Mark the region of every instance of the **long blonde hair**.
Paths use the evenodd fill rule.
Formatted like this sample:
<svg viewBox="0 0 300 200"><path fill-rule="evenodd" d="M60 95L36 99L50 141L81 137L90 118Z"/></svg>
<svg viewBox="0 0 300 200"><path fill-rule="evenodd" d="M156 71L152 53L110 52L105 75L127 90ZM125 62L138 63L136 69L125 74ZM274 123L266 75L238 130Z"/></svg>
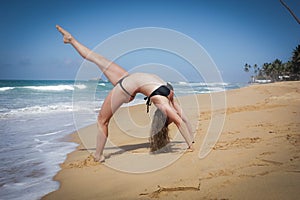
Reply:
<svg viewBox="0 0 300 200"><path fill-rule="evenodd" d="M168 119L167 117L161 110L157 109L154 114L153 120L152 121L150 137L149 142L150 140L150 151L153 152L159 150L167 145L170 141L168 131L169 133L168 124Z"/></svg>

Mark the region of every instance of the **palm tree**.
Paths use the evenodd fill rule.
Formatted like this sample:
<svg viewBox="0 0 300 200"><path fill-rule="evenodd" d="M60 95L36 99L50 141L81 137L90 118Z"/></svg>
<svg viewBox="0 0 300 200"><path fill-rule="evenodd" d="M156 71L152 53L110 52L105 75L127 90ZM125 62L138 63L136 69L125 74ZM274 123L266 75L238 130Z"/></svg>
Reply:
<svg viewBox="0 0 300 200"><path fill-rule="evenodd" d="M281 60L277 59L275 60L271 63L264 63L260 68L256 63L252 66L246 63L244 66L244 72L249 72L252 68L254 75L253 73L252 80L255 76L256 79L259 78L271 79L272 81L285 80L300 80L300 45L299 45L293 50L293 54L291 60L287 62L283 63ZM280 78L279 80L279 76L283 76Z"/></svg>
<svg viewBox="0 0 300 200"><path fill-rule="evenodd" d="M263 70L259 67L257 69L258 72L257 79L264 79L265 78L263 74Z"/></svg>
<svg viewBox="0 0 300 200"><path fill-rule="evenodd" d="M299 64L300 62L300 45L298 45L293 51L293 55L292 59L295 63Z"/></svg>
<svg viewBox="0 0 300 200"><path fill-rule="evenodd" d="M271 63L264 63L262 67L262 73L266 78L270 78L271 73L272 69L272 67Z"/></svg>
<svg viewBox="0 0 300 200"><path fill-rule="evenodd" d="M258 65L256 64L255 63L253 67L255 76L257 76L257 75L258 69L257 71Z"/></svg>
<svg viewBox="0 0 300 200"><path fill-rule="evenodd" d="M300 76L299 78L300 74L300 45L299 45L293 50L292 63L292 72L296 77L297 75L299 80Z"/></svg>
<svg viewBox="0 0 300 200"><path fill-rule="evenodd" d="M252 67L246 63L244 66L244 70L245 72L249 72L249 69Z"/></svg>
<svg viewBox="0 0 300 200"><path fill-rule="evenodd" d="M283 64L283 73L284 75L288 75L292 74L292 63L293 62L289 61Z"/></svg>
<svg viewBox="0 0 300 200"><path fill-rule="evenodd" d="M282 75L283 68L282 67L282 61L278 59L274 60L272 64L270 65L272 65L271 76L274 82L275 81L279 80L279 75Z"/></svg>

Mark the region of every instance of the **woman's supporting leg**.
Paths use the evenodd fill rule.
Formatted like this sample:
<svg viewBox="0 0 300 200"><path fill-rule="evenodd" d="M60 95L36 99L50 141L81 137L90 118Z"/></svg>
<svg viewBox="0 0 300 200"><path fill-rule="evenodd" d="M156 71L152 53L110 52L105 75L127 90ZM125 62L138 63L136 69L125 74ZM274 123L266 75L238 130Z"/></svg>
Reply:
<svg viewBox="0 0 300 200"><path fill-rule="evenodd" d="M57 25L56 27L61 34L63 35L64 43L68 43L72 45L76 50L83 58L88 60L96 64L113 85L116 85L119 80L123 77L129 74L128 73L125 69L124 69L115 63L111 61L108 60L102 56L92 51L88 48L80 43L68 32L61 27Z"/></svg>
<svg viewBox="0 0 300 200"><path fill-rule="evenodd" d="M104 101L98 116L98 124L97 122L98 128L98 132L96 140L96 144L95 161L100 161L100 162L104 161L103 151L105 146L108 135L108 126L110 119L114 113L123 103L128 101L128 95L124 94L120 87L115 87L108 95Z"/></svg>

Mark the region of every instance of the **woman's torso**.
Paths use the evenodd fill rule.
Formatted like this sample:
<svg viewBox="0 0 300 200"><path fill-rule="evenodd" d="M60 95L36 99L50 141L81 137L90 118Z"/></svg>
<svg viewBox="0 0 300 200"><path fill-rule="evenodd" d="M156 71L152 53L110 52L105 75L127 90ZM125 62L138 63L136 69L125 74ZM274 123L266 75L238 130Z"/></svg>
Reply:
<svg viewBox="0 0 300 200"><path fill-rule="evenodd" d="M134 73L132 74L131 74L124 79L122 83L124 88L131 94L134 96L137 93L141 93L147 96L148 96L156 89L162 85L164 85L167 83L164 81L159 77L157 75L145 73Z"/></svg>

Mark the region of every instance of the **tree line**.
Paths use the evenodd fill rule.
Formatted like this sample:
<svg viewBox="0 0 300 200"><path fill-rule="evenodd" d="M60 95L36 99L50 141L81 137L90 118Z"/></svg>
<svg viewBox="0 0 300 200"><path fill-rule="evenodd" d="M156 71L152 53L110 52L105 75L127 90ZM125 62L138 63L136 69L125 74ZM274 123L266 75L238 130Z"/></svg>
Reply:
<svg viewBox="0 0 300 200"><path fill-rule="evenodd" d="M291 59L287 62L282 62L281 60L277 59L270 63L265 63L260 66L259 67L256 63L252 66L247 63L244 66L244 71L247 72L251 72L254 74L250 77L252 78L251 82L256 82L259 80L268 80L273 82L285 80L300 80L300 45L299 45L293 50Z"/></svg>

